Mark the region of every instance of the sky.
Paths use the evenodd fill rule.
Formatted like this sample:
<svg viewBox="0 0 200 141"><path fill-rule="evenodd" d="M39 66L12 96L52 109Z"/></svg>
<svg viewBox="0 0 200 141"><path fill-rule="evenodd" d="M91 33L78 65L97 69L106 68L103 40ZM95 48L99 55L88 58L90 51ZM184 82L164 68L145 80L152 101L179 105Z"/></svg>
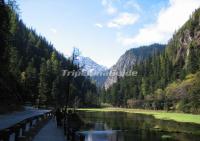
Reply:
<svg viewBox="0 0 200 141"><path fill-rule="evenodd" d="M172 34L182 26L189 18L189 17L195 9L200 7L200 0L17 0L20 11L20 17L28 27L35 29L37 33L45 37L48 41L52 43L57 50L67 56L71 54L73 47L79 48L82 56L89 57L98 63L107 67L114 65L119 58L126 50L144 45L148 45L154 43L166 44L172 36Z"/></svg>

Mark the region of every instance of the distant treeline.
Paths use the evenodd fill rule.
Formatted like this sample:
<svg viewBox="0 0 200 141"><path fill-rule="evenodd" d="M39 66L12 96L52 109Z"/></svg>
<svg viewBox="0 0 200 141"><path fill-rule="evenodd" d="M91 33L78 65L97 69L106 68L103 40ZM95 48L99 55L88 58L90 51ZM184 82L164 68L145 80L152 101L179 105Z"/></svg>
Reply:
<svg viewBox="0 0 200 141"><path fill-rule="evenodd" d="M193 13L193 14L187 22L183 26L180 30L174 34L172 39L169 42L165 50L161 53L153 55L147 59L145 59L133 66L134 71L138 71L138 77L129 77L119 78L118 82L111 87L107 90L103 90L101 97L102 102L106 103L110 103L115 106L123 107L140 108L160 110L175 110L179 111L196 113L200 113L200 20L200 8Z"/></svg>
<svg viewBox="0 0 200 141"><path fill-rule="evenodd" d="M63 106L67 104L72 107L75 104L81 106L94 106L98 104L98 101L96 93L97 91L95 84L91 83L90 79L82 76L79 76L75 78L72 76L62 76L62 70L80 70L80 67L74 64L74 60L76 56L75 52L73 53L71 58L66 58L55 49L52 44L43 37L37 34L35 30L27 28L23 22L19 17L17 13L17 7L15 1L9 1L9 4L6 4L1 0L0 9L0 107L11 107L16 105L20 105L26 103L30 103L35 105L44 106L50 105L53 106Z"/></svg>

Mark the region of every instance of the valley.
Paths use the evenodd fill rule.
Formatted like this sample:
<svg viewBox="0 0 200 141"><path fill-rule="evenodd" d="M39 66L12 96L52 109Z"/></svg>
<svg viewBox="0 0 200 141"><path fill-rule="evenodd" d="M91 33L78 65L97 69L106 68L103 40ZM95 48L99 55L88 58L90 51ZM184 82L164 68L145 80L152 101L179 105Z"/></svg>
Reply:
<svg viewBox="0 0 200 141"><path fill-rule="evenodd" d="M134 139L138 141L158 141L163 140L172 141L176 140L185 141L198 141L200 137L200 15L200 0L187 1L170 0L166 3L160 0L160 4L144 0L145 4L140 2L141 7L136 2L131 0L127 2L107 0L102 0L100 3L88 0L85 4L76 2L67 3L66 1L44 3L44 1L37 2L31 1L25 2L12 0L8 1L0 0L0 128L0 140L5 141L13 140L17 141L24 140L57 140L57 135L61 141L130 141ZM180 12L173 7L178 7L183 11L180 17L186 15L187 20L181 20L177 19L167 20L169 16ZM151 11L152 15L143 15L142 6ZM182 4L190 5L182 10ZM129 37L132 33L138 33L132 37ZM153 7L145 6L151 3ZM55 9L48 9L55 5ZM33 9L37 5L38 11ZM90 6L91 2L96 8ZM154 10L161 11L156 14ZM100 6L105 10L99 10ZM100 20L103 23L95 23ZM181 25L179 21L185 21ZM169 40L164 42L163 38ZM120 12L122 9L127 12Z"/></svg>

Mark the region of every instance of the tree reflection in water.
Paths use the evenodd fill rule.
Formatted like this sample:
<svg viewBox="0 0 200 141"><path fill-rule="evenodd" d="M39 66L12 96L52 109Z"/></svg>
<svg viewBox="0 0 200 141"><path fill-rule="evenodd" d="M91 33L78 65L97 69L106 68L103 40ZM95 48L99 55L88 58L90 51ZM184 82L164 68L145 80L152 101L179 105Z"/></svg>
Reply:
<svg viewBox="0 0 200 141"><path fill-rule="evenodd" d="M200 126L199 124L185 123L181 123L173 121L164 120L160 120L156 119L152 116L145 115L141 114L133 114L118 112L81 112L80 110L79 114L82 119L88 124L82 128L81 134L85 136L85 141L163 141L161 140L168 141L199 141L200 136L199 132Z"/></svg>
<svg viewBox="0 0 200 141"><path fill-rule="evenodd" d="M85 136L85 141L124 141L120 130L113 130L109 129L107 125L106 124L106 123L101 122L97 122L95 123L94 124L94 128L90 131L84 131L80 132L81 134Z"/></svg>
<svg viewBox="0 0 200 141"><path fill-rule="evenodd" d="M120 134L120 131L110 130L106 130L102 131L84 131L80 133L84 134L85 138L85 141L124 141L122 134Z"/></svg>

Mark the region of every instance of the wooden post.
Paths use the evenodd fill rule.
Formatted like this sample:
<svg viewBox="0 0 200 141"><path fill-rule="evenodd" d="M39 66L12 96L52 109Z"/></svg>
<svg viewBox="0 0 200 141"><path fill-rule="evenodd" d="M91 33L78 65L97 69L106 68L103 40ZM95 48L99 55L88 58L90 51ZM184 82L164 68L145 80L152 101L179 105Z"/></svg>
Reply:
<svg viewBox="0 0 200 141"><path fill-rule="evenodd" d="M22 129L21 127L22 131L22 136L25 136L26 128L26 120L22 125Z"/></svg>
<svg viewBox="0 0 200 141"><path fill-rule="evenodd" d="M31 129L32 125L32 120L30 120L30 126L29 126Z"/></svg>
<svg viewBox="0 0 200 141"><path fill-rule="evenodd" d="M66 121L66 117L65 116L63 128L64 128L64 134L66 137L67 133L67 127L66 123L67 125Z"/></svg>
<svg viewBox="0 0 200 141"><path fill-rule="evenodd" d="M6 129L0 132L0 140L7 141L11 140L10 139L10 130L8 129Z"/></svg>
<svg viewBox="0 0 200 141"><path fill-rule="evenodd" d="M85 141L85 136L81 134L80 135L80 141Z"/></svg>
<svg viewBox="0 0 200 141"><path fill-rule="evenodd" d="M35 121L36 126L39 121L39 117L37 116L35 120Z"/></svg>
<svg viewBox="0 0 200 141"><path fill-rule="evenodd" d="M20 131L20 125L18 123L14 128L15 137L15 141L19 141Z"/></svg>
<svg viewBox="0 0 200 141"><path fill-rule="evenodd" d="M35 135L31 132L34 132L38 130L38 128L40 128L47 120L51 118L53 114L51 113L53 112L50 112L46 113L29 118L26 119L10 127L0 131L0 141L9 141L10 139L10 135L13 134L14 134L14 141L24 140L28 139L25 137L33 137L31 136L32 134ZM29 131L27 132L26 133L27 124L29 124ZM33 127L33 123L34 119L36 121L34 125ZM1 0L0 1L1 3Z"/></svg>

